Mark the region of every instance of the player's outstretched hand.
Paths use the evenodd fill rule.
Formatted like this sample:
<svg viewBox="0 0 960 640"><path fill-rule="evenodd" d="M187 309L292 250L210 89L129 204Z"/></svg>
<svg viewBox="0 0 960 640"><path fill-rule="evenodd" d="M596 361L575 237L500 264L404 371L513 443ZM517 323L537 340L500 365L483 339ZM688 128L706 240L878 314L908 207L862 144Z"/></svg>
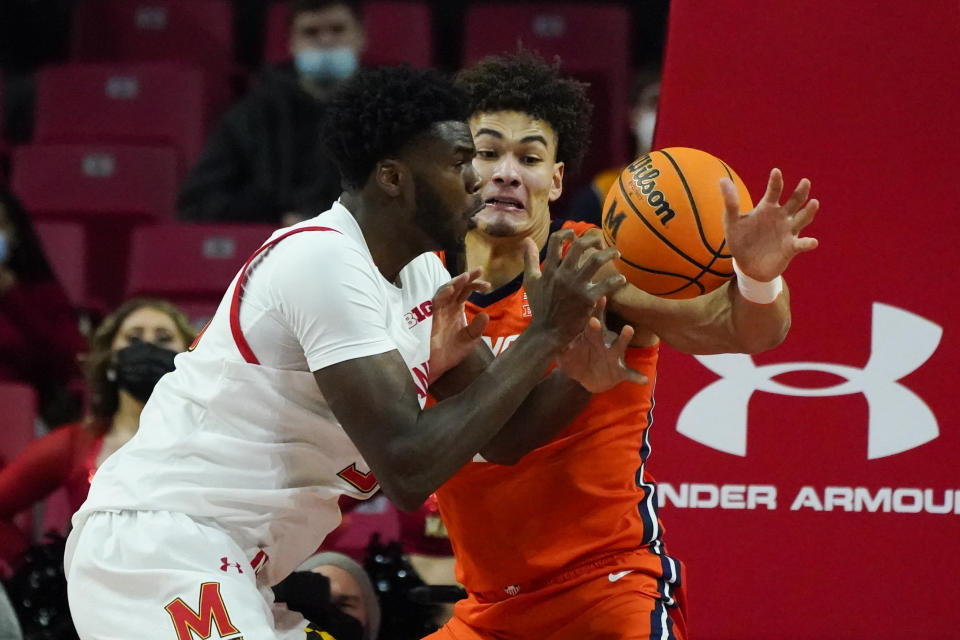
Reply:
<svg viewBox="0 0 960 640"><path fill-rule="evenodd" d="M603 320L603 312L606 298L602 298L597 307L597 313L590 318L585 329L571 342L569 346L557 359L558 367L571 378L578 382L591 393L601 393L611 389L625 381L641 384L648 384L649 380L637 370L627 367L624 360L625 353L633 337L634 329L629 325L624 325L619 335L605 328Z"/></svg>
<svg viewBox="0 0 960 640"><path fill-rule="evenodd" d="M485 312L478 313L468 325L464 312L465 302L473 291L483 292L489 290L491 284L479 279L482 273L482 268L476 268L457 276L438 290L432 302L433 313L429 365L429 378L431 383L457 364L472 351L481 336L490 318Z"/></svg>
<svg viewBox="0 0 960 640"><path fill-rule="evenodd" d="M819 201L809 198L811 184L807 178L802 179L785 203L779 204L784 182L780 169L772 169L766 191L762 199L752 211L744 215L740 214L738 194L731 180L724 178L720 182L725 204L723 221L727 245L741 270L750 277L760 281L770 281L781 275L795 255L815 249L819 242L813 237L799 237L799 233L813 220L819 207Z"/></svg>
<svg viewBox="0 0 960 640"><path fill-rule="evenodd" d="M524 286L532 314L532 321L527 331L541 331L548 335L557 349L563 349L580 333L600 299L623 287L627 282L621 274L614 275L593 283L592 278L602 266L619 254L612 248L604 249L602 239L595 234L585 235L577 238L572 230L565 229L554 233L549 237L542 273L539 262L539 253L534 242L528 237L525 241L525 260ZM564 244L573 241L565 256L563 252ZM588 249L598 249L586 257L582 257Z"/></svg>

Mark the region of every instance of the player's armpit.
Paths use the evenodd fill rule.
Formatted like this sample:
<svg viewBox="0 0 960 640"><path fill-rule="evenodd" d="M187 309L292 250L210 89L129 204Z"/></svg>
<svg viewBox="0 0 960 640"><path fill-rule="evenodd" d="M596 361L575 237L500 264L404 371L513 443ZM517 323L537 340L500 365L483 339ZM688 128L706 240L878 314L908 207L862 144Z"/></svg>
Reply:
<svg viewBox="0 0 960 640"><path fill-rule="evenodd" d="M774 302L764 305L749 302L739 294L735 282L731 281L709 293L688 299L668 299L654 296L629 285L618 291L611 298L610 307L638 330L661 337L666 344L682 352L696 354L733 353L757 353L780 345L789 330L791 318L790 313L789 292L785 283L783 291Z"/></svg>

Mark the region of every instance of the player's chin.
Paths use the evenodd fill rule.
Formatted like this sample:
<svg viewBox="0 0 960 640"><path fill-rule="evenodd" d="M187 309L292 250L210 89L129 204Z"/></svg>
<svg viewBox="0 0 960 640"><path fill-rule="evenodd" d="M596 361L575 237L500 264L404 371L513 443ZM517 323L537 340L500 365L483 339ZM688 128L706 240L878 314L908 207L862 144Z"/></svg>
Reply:
<svg viewBox="0 0 960 640"><path fill-rule="evenodd" d="M481 232L487 235L495 237L512 237L520 234L529 223L527 216L519 212L515 213L506 213L495 211L491 211L489 206L475 218L475 227Z"/></svg>

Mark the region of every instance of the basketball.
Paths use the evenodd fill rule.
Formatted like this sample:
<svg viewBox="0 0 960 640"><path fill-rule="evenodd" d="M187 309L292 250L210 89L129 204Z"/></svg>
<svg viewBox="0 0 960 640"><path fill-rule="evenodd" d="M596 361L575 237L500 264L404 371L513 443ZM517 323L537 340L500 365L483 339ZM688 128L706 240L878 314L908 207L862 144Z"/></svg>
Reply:
<svg viewBox="0 0 960 640"><path fill-rule="evenodd" d="M690 148L674 147L650 152L638 158L621 172L606 196L602 227L607 244L618 249L621 255L614 263L631 284L654 295L670 298L691 298L715 289L733 276L732 257L726 249L722 220L725 205L718 181L725 176L732 180L739 195L741 212L745 213L754 208L749 193L743 182L727 164L706 152Z"/></svg>

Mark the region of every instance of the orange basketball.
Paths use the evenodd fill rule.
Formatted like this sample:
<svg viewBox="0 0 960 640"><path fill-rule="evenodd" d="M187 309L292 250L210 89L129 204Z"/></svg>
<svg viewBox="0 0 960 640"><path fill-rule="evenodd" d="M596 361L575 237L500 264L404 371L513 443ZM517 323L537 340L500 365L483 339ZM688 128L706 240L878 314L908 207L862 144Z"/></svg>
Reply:
<svg viewBox="0 0 960 640"><path fill-rule="evenodd" d="M723 176L732 179L739 194L741 212L746 213L753 208L748 190L736 173L721 160L705 152L690 148L674 147L650 152L640 157L624 169L609 191L604 204L603 231L607 243L620 251L621 257L615 261L618 270L635 286L654 295L671 298L690 298L711 291L733 276L731 255L726 251L722 219L724 207L719 181Z"/></svg>

